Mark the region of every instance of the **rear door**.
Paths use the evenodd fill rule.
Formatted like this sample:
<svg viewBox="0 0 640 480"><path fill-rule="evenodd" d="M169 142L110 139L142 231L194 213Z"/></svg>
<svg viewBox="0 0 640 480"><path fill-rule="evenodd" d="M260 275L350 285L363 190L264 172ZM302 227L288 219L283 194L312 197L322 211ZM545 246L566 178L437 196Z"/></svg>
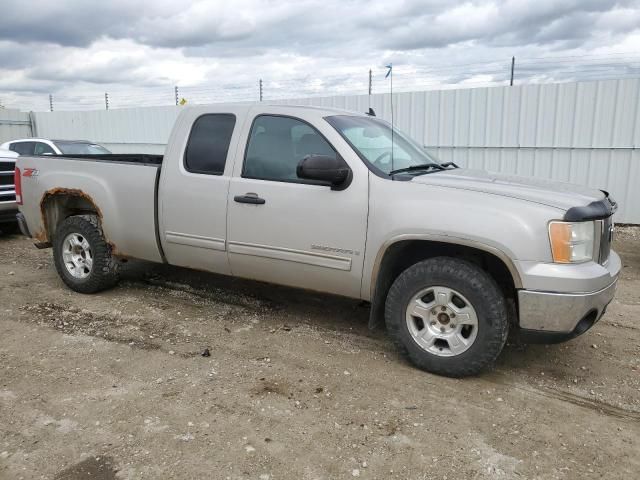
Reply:
<svg viewBox="0 0 640 480"><path fill-rule="evenodd" d="M314 112L304 119L305 111L297 110L294 115L259 113L245 123L247 143L242 156L240 147L233 177L231 181L228 205L229 238L228 242L229 258L233 275L359 298L364 254L368 208L368 177L361 162L356 165L348 155L342 155L352 169L353 179L346 189L338 191L326 186L297 178L296 170L297 163L308 154L336 155L337 149L335 142L344 143L330 126Z"/></svg>
<svg viewBox="0 0 640 480"><path fill-rule="evenodd" d="M159 230L166 259L170 264L227 274L230 272L226 249L227 231L226 215L229 181L233 166L233 160L238 140L238 131L244 118L243 110L231 107L218 113L206 113L201 109L192 109L179 118L181 123L175 127L177 134L172 135L162 167L162 179L159 192L160 225Z"/></svg>

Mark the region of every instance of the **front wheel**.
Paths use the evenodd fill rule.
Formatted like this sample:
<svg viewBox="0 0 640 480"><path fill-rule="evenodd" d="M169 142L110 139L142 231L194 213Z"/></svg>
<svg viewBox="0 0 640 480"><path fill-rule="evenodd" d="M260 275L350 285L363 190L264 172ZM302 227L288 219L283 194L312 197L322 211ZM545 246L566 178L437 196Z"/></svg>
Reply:
<svg viewBox="0 0 640 480"><path fill-rule="evenodd" d="M508 317L506 301L499 287L489 274L470 262L448 257L437 257L416 263L400 274L394 282L388 294L385 307L385 320L388 331L402 352L406 354L415 365L429 372L452 377L463 377L477 374L493 364L504 346L508 331Z"/></svg>
<svg viewBox="0 0 640 480"><path fill-rule="evenodd" d="M111 255L111 248L104 238L97 216L93 215L70 216L60 223L56 231L53 241L53 252L56 269L60 277L69 288L81 293L94 293L111 287L117 283L118 277L118 266L116 261Z"/></svg>

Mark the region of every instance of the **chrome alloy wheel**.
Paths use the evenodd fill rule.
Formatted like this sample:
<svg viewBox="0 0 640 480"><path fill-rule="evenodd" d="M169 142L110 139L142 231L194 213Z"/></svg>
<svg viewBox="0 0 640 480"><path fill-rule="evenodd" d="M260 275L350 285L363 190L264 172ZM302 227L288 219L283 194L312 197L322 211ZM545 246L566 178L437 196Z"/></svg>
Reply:
<svg viewBox="0 0 640 480"><path fill-rule="evenodd" d="M441 286L433 286L422 290L412 297L408 304L406 311L406 321L408 329L413 339L422 349L437 356L448 357L459 355L471 347L477 337L478 321L476 312L472 305L462 294L450 288Z"/></svg>
<svg viewBox="0 0 640 480"><path fill-rule="evenodd" d="M66 236L62 244L62 255L64 264L68 272L74 277L79 279L83 279L89 276L92 270L93 260L92 252L89 243L83 235L76 233L72 233Z"/></svg>

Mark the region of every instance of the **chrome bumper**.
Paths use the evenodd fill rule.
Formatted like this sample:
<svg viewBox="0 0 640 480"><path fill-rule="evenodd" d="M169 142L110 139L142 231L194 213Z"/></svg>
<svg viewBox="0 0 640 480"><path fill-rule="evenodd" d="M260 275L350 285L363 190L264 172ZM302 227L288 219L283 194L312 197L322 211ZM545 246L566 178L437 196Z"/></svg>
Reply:
<svg viewBox="0 0 640 480"><path fill-rule="evenodd" d="M614 297L617 281L617 276L610 285L598 291L584 294L577 294L531 291L523 290L518 292L519 308L519 320L520 328L541 333L560 334L572 338L585 332L603 315L608 305Z"/></svg>

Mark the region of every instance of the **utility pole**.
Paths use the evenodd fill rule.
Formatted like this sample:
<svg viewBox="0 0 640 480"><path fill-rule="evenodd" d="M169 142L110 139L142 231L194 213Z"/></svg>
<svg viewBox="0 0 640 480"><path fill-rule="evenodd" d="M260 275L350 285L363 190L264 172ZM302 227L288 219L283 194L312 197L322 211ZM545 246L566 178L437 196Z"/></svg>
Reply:
<svg viewBox="0 0 640 480"><path fill-rule="evenodd" d="M53 98L52 94L49 94L49 101L50 111L52 112L54 111L53 104Z"/></svg>
<svg viewBox="0 0 640 480"><path fill-rule="evenodd" d="M174 89L175 100L175 104L176 106L179 105L179 95L178 86L175 86Z"/></svg>
<svg viewBox="0 0 640 480"><path fill-rule="evenodd" d="M262 102L263 100L263 83L262 79L259 79L259 101Z"/></svg>
<svg viewBox="0 0 640 480"><path fill-rule="evenodd" d="M515 60L515 56L512 56L511 68L510 81L510 86L513 86L514 80L514 72Z"/></svg>
<svg viewBox="0 0 640 480"><path fill-rule="evenodd" d="M106 110L109 110L109 97L107 92L105 92L105 104Z"/></svg>

